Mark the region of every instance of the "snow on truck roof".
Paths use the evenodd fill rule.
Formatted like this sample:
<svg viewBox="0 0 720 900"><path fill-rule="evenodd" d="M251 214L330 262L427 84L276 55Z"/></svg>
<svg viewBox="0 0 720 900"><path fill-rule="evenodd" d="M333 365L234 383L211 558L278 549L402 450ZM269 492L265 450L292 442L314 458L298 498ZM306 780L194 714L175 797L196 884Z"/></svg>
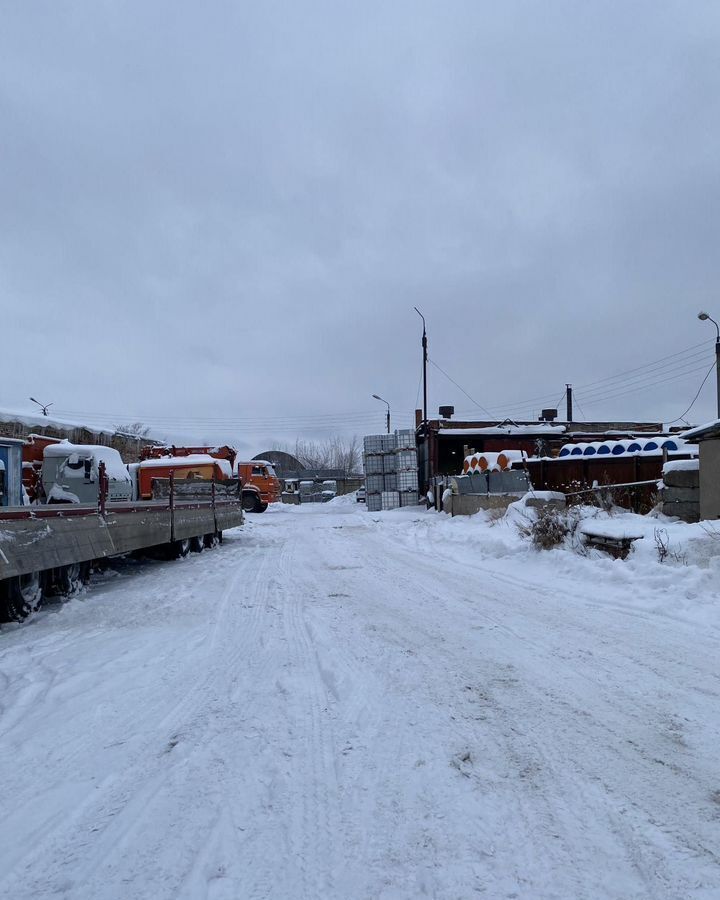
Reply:
<svg viewBox="0 0 720 900"><path fill-rule="evenodd" d="M100 462L104 462L108 477L115 480L128 480L130 476L120 454L116 449L102 445L85 445L73 444L68 441L62 441L58 443L50 444L43 449L43 458L65 458L75 454L81 457L91 456Z"/></svg>
<svg viewBox="0 0 720 900"><path fill-rule="evenodd" d="M176 468L191 467L201 465L217 465L228 479L232 477L232 469L228 460L223 459L219 459L208 454L191 454L186 456L181 456L175 457L169 456L153 459L144 460L138 464L141 468L163 468L172 467Z"/></svg>
<svg viewBox="0 0 720 900"><path fill-rule="evenodd" d="M145 467L189 466L196 465L204 465L217 463L222 461L208 454L191 454L184 456L167 456L145 460L141 461L140 466Z"/></svg>

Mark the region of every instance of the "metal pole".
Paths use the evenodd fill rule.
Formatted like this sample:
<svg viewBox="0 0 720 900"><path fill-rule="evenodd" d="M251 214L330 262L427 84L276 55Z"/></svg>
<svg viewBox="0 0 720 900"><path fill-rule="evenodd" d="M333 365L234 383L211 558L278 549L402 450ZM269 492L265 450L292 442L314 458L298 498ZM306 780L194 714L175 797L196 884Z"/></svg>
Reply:
<svg viewBox="0 0 720 900"><path fill-rule="evenodd" d="M424 468L425 491L429 487L430 473L430 453L427 410L427 379L428 343L426 331L426 323L423 314L414 306L415 310L421 318L423 322L422 349L423 349L423 432L425 449Z"/></svg>
<svg viewBox="0 0 720 900"><path fill-rule="evenodd" d="M389 404L388 406L386 418L387 422L387 434L390 434L391 428L390 411Z"/></svg>
<svg viewBox="0 0 720 900"><path fill-rule="evenodd" d="M716 381L717 411L718 419L720 419L720 328L716 341L715 349L716 355Z"/></svg>
<svg viewBox="0 0 720 900"><path fill-rule="evenodd" d="M573 422L572 386L571 384L566 384L566 422Z"/></svg>

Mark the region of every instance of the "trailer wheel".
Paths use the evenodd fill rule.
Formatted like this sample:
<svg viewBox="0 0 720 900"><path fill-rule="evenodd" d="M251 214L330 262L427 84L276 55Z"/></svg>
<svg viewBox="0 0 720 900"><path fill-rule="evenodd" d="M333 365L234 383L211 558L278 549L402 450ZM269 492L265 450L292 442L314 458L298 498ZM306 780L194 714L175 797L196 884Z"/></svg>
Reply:
<svg viewBox="0 0 720 900"><path fill-rule="evenodd" d="M190 539L190 552L195 553L199 553L203 551L205 545L204 540L204 535L199 535L201 536L196 536Z"/></svg>
<svg viewBox="0 0 720 900"><path fill-rule="evenodd" d="M68 597L78 593L81 588L89 581L91 572L91 563L89 562L71 564L60 568L56 577L56 589L60 595Z"/></svg>
<svg viewBox="0 0 720 900"><path fill-rule="evenodd" d="M41 572L34 572L14 577L0 582L0 613L4 621L21 621L40 607L43 597L43 576Z"/></svg>
<svg viewBox="0 0 720 900"><path fill-rule="evenodd" d="M190 539L183 539L181 540L177 540L172 542L167 545L167 558L172 560L187 556L190 550Z"/></svg>

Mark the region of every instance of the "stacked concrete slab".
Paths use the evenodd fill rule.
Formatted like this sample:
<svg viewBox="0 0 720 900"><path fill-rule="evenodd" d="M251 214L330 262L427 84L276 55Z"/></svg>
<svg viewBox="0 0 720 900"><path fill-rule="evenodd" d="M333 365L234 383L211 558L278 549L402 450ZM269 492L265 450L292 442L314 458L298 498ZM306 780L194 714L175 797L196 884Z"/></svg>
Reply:
<svg viewBox="0 0 720 900"><path fill-rule="evenodd" d="M675 516L687 522L698 522L700 517L699 460L687 460L667 463L663 466L662 486L662 508L664 515Z"/></svg>
<svg viewBox="0 0 720 900"><path fill-rule="evenodd" d="M414 505L418 503L418 476L415 431L409 430L399 430L392 434L370 435L365 437L363 459L366 478L366 508L370 511L376 511Z"/></svg>

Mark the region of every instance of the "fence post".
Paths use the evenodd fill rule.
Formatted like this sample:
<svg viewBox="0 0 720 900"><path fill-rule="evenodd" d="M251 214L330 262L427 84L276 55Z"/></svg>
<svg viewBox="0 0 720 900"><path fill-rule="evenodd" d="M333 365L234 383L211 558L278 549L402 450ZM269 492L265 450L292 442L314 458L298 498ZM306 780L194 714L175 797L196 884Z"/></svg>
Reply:
<svg viewBox="0 0 720 900"><path fill-rule="evenodd" d="M175 537L174 524L174 510L175 506L174 485L174 472L169 472L169 505L170 515L171 537L171 541L174 541Z"/></svg>
<svg viewBox="0 0 720 900"><path fill-rule="evenodd" d="M98 468L98 511L100 515L104 517L106 512L106 504L108 488L108 479L106 471L106 467L104 461L100 461Z"/></svg>

